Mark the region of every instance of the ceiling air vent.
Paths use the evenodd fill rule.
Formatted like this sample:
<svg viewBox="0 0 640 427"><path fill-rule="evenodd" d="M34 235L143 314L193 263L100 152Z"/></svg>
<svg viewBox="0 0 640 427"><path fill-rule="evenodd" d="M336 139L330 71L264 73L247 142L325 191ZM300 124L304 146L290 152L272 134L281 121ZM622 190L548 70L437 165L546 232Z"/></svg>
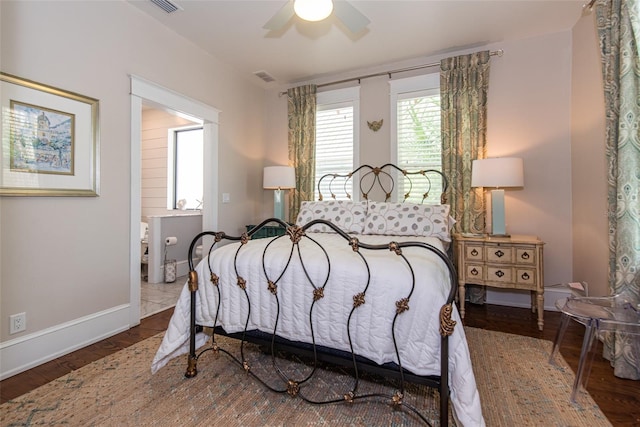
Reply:
<svg viewBox="0 0 640 427"><path fill-rule="evenodd" d="M151 2L163 10L167 13L172 13L182 9L181 8L168 0L150 0Z"/></svg>
<svg viewBox="0 0 640 427"><path fill-rule="evenodd" d="M257 71L253 74L263 80L264 82L268 83L272 82L276 80L275 78L265 71Z"/></svg>

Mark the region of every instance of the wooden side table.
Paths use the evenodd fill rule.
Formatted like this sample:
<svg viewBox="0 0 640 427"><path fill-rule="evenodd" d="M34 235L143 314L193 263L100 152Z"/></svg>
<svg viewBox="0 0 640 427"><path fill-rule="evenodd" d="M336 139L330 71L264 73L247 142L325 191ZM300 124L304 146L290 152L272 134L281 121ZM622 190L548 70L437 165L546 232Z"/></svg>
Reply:
<svg viewBox="0 0 640 427"><path fill-rule="evenodd" d="M479 235L454 234L454 255L457 266L459 279L459 295L460 315L464 319L465 311L465 284L472 284L505 289L530 290L531 294L531 307L534 312L537 307L539 329L543 330L544 298L543 249L544 242L534 236L514 235L507 237L498 237Z"/></svg>

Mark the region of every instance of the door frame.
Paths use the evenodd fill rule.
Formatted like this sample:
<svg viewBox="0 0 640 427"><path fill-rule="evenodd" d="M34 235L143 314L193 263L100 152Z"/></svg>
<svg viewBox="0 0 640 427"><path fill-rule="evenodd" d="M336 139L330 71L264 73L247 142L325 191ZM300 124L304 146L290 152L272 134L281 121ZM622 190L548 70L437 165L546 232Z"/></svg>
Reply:
<svg viewBox="0 0 640 427"><path fill-rule="evenodd" d="M203 124L204 189L202 212L203 230L217 230L218 194L218 122L220 110L134 75L130 75L131 111L131 173L130 231L130 327L140 324L140 300L141 296L140 269L140 238L141 206L141 160L142 106L143 102L151 104L158 108L171 110L192 120L199 121Z"/></svg>

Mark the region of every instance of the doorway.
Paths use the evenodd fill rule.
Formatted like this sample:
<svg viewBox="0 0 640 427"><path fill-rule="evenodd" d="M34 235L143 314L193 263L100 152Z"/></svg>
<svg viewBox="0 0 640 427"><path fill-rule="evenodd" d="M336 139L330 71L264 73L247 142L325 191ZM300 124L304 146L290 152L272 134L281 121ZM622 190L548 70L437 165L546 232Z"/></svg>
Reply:
<svg viewBox="0 0 640 427"><path fill-rule="evenodd" d="M134 326L140 323L140 300L141 296L140 275L140 245L141 193L141 145L142 111L143 105L148 105L160 109L171 111L190 120L202 123L203 128L204 180L204 196L202 202L202 228L212 230L217 229L218 193L217 155L218 149L218 121L219 111L212 107L177 93L136 76L131 76L131 174L130 227L130 326Z"/></svg>

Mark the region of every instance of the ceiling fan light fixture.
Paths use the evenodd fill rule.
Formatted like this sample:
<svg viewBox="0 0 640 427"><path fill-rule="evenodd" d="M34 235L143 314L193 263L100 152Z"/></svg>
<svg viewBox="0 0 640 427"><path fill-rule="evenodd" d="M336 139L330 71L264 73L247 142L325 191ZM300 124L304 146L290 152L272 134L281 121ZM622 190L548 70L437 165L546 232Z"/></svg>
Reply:
<svg viewBox="0 0 640 427"><path fill-rule="evenodd" d="M320 21L328 17L333 12L333 4L332 0L294 0L294 10L297 16L305 20L314 22L316 21Z"/></svg>

